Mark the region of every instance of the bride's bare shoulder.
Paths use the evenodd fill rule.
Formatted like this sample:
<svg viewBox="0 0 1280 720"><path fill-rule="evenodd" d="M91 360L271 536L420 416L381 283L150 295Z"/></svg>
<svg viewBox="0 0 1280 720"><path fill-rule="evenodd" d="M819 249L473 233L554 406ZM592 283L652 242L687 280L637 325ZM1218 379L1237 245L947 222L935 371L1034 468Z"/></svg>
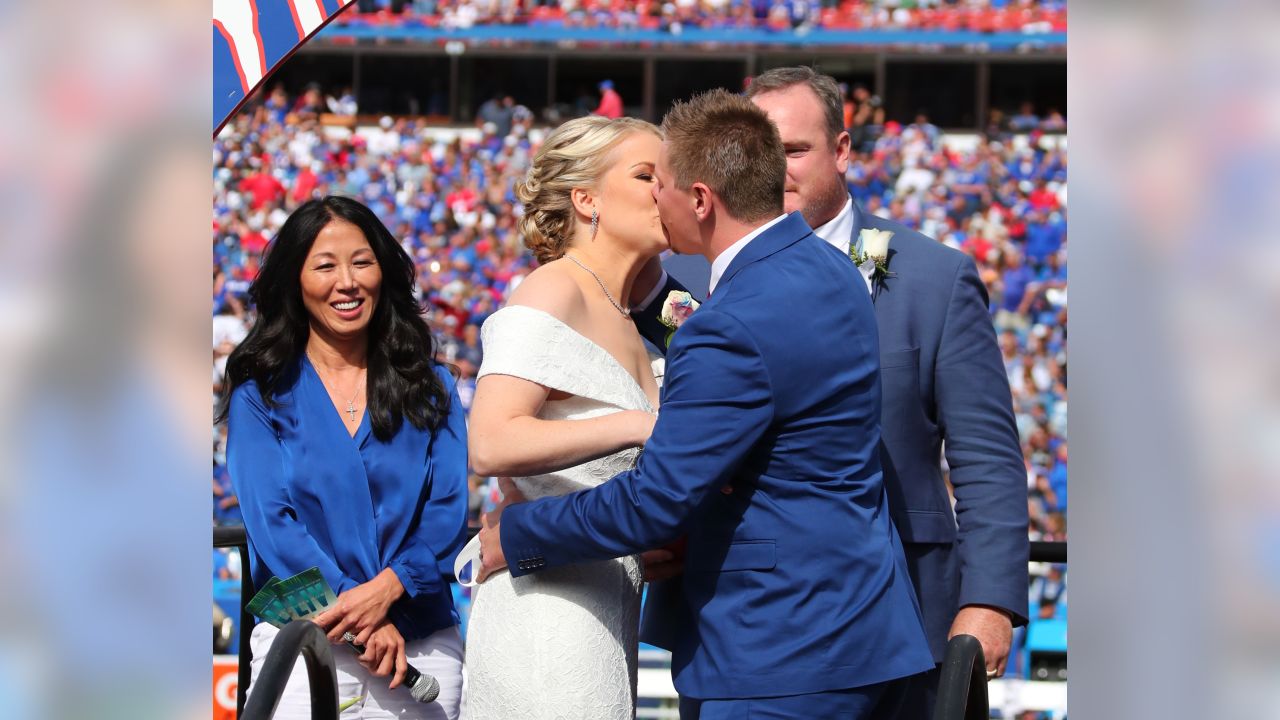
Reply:
<svg viewBox="0 0 1280 720"><path fill-rule="evenodd" d="M512 293L507 302L507 306L518 305L540 310L568 323L586 309L581 287L569 272L564 261L557 260L537 268L526 277Z"/></svg>

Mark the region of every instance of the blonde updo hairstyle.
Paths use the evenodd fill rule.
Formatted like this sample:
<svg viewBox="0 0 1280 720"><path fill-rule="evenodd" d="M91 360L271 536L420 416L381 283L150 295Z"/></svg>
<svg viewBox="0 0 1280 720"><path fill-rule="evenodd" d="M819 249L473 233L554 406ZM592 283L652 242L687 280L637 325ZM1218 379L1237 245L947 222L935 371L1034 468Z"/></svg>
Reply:
<svg viewBox="0 0 1280 720"><path fill-rule="evenodd" d="M516 184L516 194L524 209L519 228L525 244L542 265L565 255L573 236L578 220L571 194L575 188L594 188L611 164L611 150L633 132L650 132L661 139L661 131L651 123L633 118L610 119L598 116L589 116L565 122L549 135L533 158L525 180Z"/></svg>

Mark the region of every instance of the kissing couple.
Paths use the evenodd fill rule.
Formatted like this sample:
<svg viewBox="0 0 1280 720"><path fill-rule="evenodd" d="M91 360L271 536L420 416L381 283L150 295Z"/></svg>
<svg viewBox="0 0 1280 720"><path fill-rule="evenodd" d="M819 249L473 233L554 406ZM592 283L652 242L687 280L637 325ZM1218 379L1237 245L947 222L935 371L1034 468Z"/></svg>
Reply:
<svg viewBox="0 0 1280 720"><path fill-rule="evenodd" d="M509 476L507 499L479 533L475 596L467 637L464 718L632 718L635 712L642 581L652 579L644 639L670 648L682 719L890 717L908 690L906 678L934 667L900 541L890 518L879 455L881 400L877 328L869 289L851 259L816 236L799 213L783 213L788 155L769 116L746 98L717 89L675 105L658 128L640 120L591 117L567 122L546 139L517 193L525 208L520 230L541 264L483 326L484 357L471 413L469 446L472 468L482 475ZM710 263L709 297L681 322L692 303L664 291L658 255L667 250ZM641 333L666 356L660 380Z"/></svg>

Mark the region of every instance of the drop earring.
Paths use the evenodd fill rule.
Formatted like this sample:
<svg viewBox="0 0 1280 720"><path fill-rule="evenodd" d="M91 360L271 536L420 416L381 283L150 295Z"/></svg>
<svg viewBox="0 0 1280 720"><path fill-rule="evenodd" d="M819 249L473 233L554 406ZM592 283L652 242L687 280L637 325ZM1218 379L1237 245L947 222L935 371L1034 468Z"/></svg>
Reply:
<svg viewBox="0 0 1280 720"><path fill-rule="evenodd" d="M591 240L594 240L598 231L599 223L599 217L597 211L593 210L592 214L591 223Z"/></svg>

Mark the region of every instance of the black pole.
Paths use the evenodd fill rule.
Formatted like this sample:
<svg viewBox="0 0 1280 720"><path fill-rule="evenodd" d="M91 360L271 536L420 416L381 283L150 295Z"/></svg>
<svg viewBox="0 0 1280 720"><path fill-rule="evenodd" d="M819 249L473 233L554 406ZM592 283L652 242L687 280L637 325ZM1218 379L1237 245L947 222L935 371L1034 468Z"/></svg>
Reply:
<svg viewBox="0 0 1280 720"><path fill-rule="evenodd" d="M940 674L937 699L932 720L986 720L989 716L985 663L980 642L972 635L958 635L950 640Z"/></svg>
<svg viewBox="0 0 1280 720"><path fill-rule="evenodd" d="M237 666L238 674L237 697L237 718L243 712L247 698L247 693L251 678L252 647L250 643L255 620L247 610L248 601L252 598L255 592L252 576L249 570L249 561L247 545L242 545L236 548L241 558L241 590L240 613L238 624L238 653Z"/></svg>
<svg viewBox="0 0 1280 720"><path fill-rule="evenodd" d="M255 620L246 608L255 591L250 570L247 543L247 535L243 526L214 527L214 539L213 543L215 548L234 548L239 554L241 561L241 580L240 611L237 627L239 637L237 659L237 692L236 707L237 717L242 717L251 680L252 649L250 643Z"/></svg>
<svg viewBox="0 0 1280 720"><path fill-rule="evenodd" d="M305 620L292 622L277 634L266 657L253 694L249 699L240 720L269 720L273 717L294 667L296 659L301 655L306 665L310 695L312 720L338 720L338 697L335 667L330 644L324 632L314 623Z"/></svg>
<svg viewBox="0 0 1280 720"><path fill-rule="evenodd" d="M1033 541L1030 545L1030 553L1029 560L1032 562L1067 563L1067 542L1055 542Z"/></svg>

